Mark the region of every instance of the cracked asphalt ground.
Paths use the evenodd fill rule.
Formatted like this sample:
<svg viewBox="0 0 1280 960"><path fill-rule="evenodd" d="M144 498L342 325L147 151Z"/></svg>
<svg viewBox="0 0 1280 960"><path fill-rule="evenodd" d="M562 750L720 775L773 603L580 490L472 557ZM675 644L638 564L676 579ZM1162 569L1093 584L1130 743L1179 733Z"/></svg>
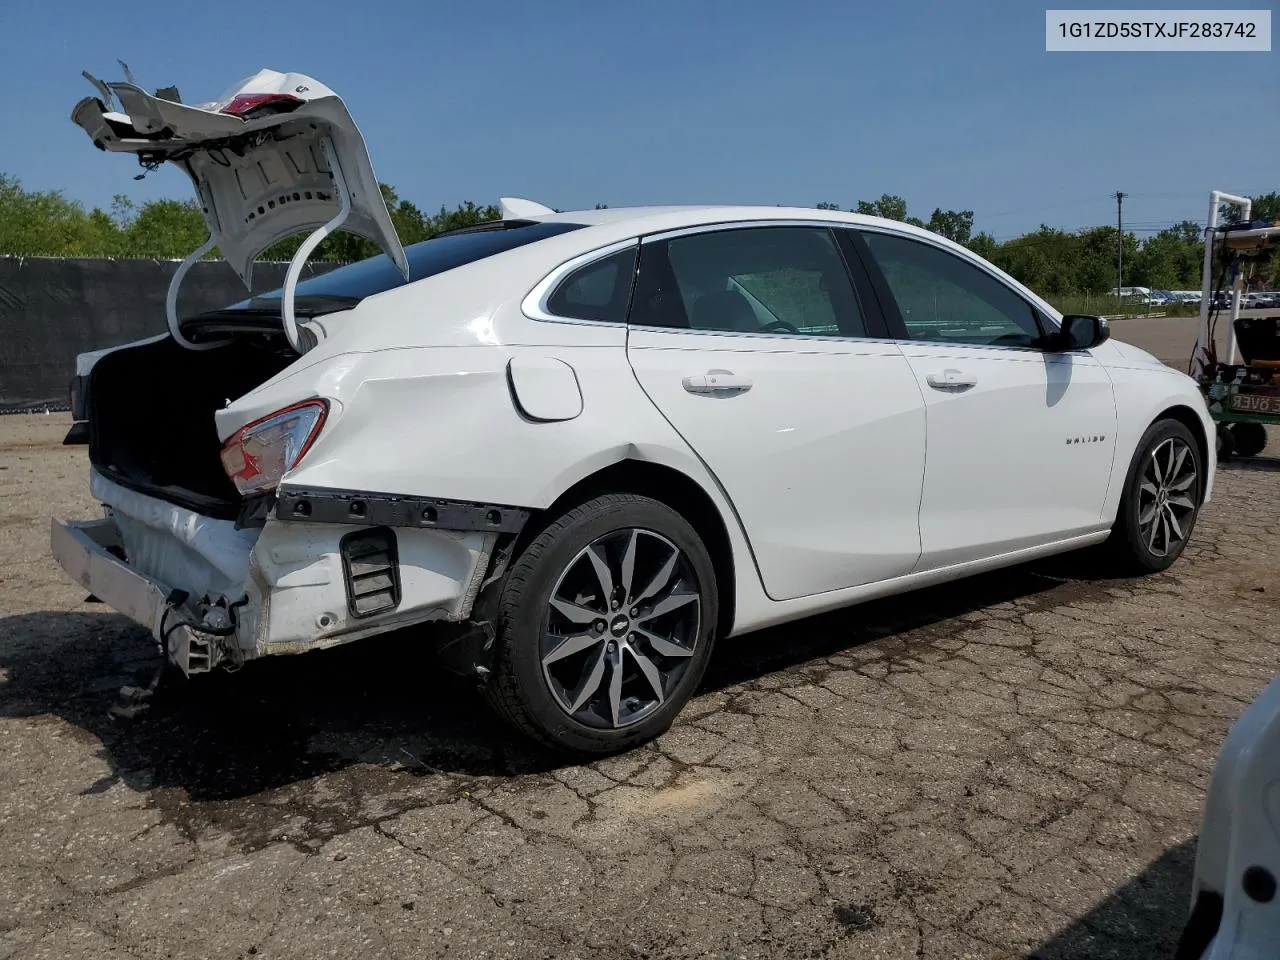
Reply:
<svg viewBox="0 0 1280 960"><path fill-rule="evenodd" d="M414 633L247 667L241 673L163 689L150 709L128 720L109 713L121 685L145 680L154 661L147 636L72 586L47 555L47 515L93 516L82 449L60 447L65 417L0 417L0 958L647 957L1168 957L1186 910L1200 808L1215 754L1231 722L1280 667L1280 462L1261 460L1227 466L1186 557L1167 574L1143 580L1094 580L1080 558L1036 564L787 626L720 646L702 693L655 746L577 767L514 741L464 685L441 676Z"/></svg>

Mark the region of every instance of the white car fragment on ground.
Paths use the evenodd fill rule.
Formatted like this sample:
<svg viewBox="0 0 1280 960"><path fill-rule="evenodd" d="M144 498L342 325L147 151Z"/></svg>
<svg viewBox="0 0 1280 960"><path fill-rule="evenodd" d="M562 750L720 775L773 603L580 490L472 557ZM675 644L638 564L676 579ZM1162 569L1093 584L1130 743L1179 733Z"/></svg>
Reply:
<svg viewBox="0 0 1280 960"><path fill-rule="evenodd" d="M360 134L337 96L309 77L264 71L210 106L187 107L129 84L108 85L76 108L75 119L105 150L136 153L144 165L177 164L193 181L215 243L247 281L254 256L285 235L311 230L281 290L197 316L180 317L172 287L167 336L81 358L75 390L76 438L88 441L93 491L109 510L106 519L52 524L53 551L67 571L99 597L148 628L187 673L345 642L432 621L446 661L480 683L494 706L521 730L559 749L593 754L623 749L661 733L696 689L715 641L823 611L1095 543L1136 572L1164 569L1180 555L1214 482L1213 428L1195 383L1138 349L1113 341L1100 318L1067 316L970 251L911 225L832 211L770 207L668 207L559 212L525 201L504 202L504 219L400 248ZM341 227L371 238L386 254L297 283L303 261L324 233Z"/></svg>
<svg viewBox="0 0 1280 960"><path fill-rule="evenodd" d="M1273 679L1233 725L1218 757L1210 783L1197 848L1196 868L1192 885L1192 908L1175 960L1260 960L1280 956L1280 901L1277 897L1277 878L1280 874L1280 678Z"/></svg>

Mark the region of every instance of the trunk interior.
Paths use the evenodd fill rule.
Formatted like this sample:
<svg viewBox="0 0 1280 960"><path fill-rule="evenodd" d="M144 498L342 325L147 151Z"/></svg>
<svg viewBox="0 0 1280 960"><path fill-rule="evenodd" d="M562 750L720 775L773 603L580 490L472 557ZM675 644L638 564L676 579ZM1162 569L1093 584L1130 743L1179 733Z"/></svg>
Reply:
<svg viewBox="0 0 1280 960"><path fill-rule="evenodd" d="M90 425L89 454L93 466L118 483L212 517L235 520L244 501L223 470L213 413L283 370L298 357L277 337L241 337L222 347L201 351L188 350L171 339L106 354L92 368L87 392Z"/></svg>

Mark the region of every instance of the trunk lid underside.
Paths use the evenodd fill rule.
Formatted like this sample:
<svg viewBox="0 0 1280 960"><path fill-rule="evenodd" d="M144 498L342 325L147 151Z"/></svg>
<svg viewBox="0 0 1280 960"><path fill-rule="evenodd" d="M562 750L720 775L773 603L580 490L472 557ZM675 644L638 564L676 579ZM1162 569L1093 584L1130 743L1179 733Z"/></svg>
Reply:
<svg viewBox="0 0 1280 960"><path fill-rule="evenodd" d="M364 139L343 102L333 91L306 75L263 70L234 87L218 101L193 106L178 102L176 89L168 88L151 95L133 82L102 83L89 76L100 95L80 100L71 116L101 150L136 154L144 168L153 169L168 161L180 167L191 179L214 244L249 288L254 257L287 236L317 230L338 216L343 206L325 147L328 140L346 183L351 208L341 228L372 240L407 275L407 259L388 212Z"/></svg>

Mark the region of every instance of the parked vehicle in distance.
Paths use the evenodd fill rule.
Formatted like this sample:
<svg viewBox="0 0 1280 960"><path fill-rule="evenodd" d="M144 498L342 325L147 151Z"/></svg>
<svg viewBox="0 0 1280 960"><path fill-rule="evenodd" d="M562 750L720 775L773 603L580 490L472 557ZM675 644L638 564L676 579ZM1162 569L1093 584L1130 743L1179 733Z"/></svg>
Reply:
<svg viewBox="0 0 1280 960"><path fill-rule="evenodd" d="M518 729L558 749L587 755L621 750L661 734L696 690L716 642L877 597L1097 544L1129 572L1163 571L1181 555L1214 482L1213 425L1194 381L1137 348L1112 340L1102 318L1067 315L964 247L904 223L827 210L702 205L560 212L526 201L504 201L505 219L400 247L360 136L338 98L312 78L263 72L209 107L184 107L119 83L123 111L91 98L75 117L104 149L181 163L207 202L211 238L239 270L284 234L347 223L386 252L297 284L305 243L282 290L174 322L169 335L80 358L72 439L88 439L91 487L107 518L52 524L53 555L89 591L149 629L186 673L349 642L410 625L437 623L442 654Z"/></svg>
<svg viewBox="0 0 1280 960"><path fill-rule="evenodd" d="M1107 295L1112 298L1119 298L1123 300L1131 300L1145 303L1152 291L1148 288L1144 287L1118 287L1111 290Z"/></svg>

